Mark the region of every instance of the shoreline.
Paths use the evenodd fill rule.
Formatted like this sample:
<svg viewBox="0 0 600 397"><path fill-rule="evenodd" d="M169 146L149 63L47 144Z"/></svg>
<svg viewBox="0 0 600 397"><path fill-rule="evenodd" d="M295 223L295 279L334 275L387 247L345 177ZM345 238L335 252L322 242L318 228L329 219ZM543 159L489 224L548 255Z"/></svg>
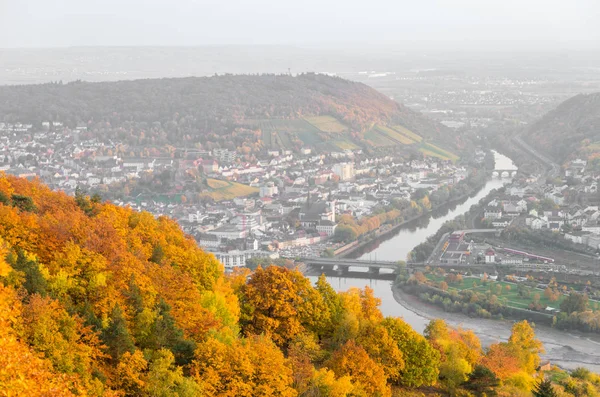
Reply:
<svg viewBox="0 0 600 397"><path fill-rule="evenodd" d="M479 338L484 349L494 343L507 341L514 321L508 319L500 320L473 318L460 313L448 313L437 307L420 301L417 297L404 292L397 286L391 283L390 287L395 301L409 311L420 317L427 323L433 319L442 319L451 326L473 330ZM561 368L571 370L581 366L592 368L596 371L600 370L600 350L594 355L595 350L590 352L589 343L600 344L600 335L558 330L548 326L534 324L537 337L545 346L546 352L541 355L543 360L547 360ZM572 340L576 340L582 344L574 347ZM417 330L422 334L423 330Z"/></svg>
<svg viewBox="0 0 600 397"><path fill-rule="evenodd" d="M399 223L386 230L381 229L391 224L387 223L382 225L376 230L365 236L363 242L357 239L345 245L348 245L358 242L358 243L332 257L337 258L345 258L349 255L378 239L383 238L412 222L416 221L430 215L434 212L443 208L443 207L458 203L467 200L481 191L489 181L487 178L483 183L479 185L468 193L462 195L437 206L419 215L414 216ZM374 234L373 239L368 239L372 234Z"/></svg>

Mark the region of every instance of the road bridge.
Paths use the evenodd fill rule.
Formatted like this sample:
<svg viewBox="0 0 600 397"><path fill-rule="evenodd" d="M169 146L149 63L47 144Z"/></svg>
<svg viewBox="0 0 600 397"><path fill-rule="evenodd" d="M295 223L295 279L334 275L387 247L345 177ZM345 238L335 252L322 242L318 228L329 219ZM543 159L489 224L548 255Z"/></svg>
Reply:
<svg viewBox="0 0 600 397"><path fill-rule="evenodd" d="M342 274L346 274L350 272L350 267L355 267L368 268L368 273L375 275L379 274L381 269L386 269L391 270L397 274L403 266L399 261L363 260L358 259L338 258L310 257L300 259L307 267L316 270L326 270L330 271L335 270ZM466 229L464 230L457 230L452 233L470 234L477 233L496 233L497 229ZM406 268L418 268L426 266L429 262L406 262ZM443 238L447 238L447 233ZM438 244L437 250L441 244Z"/></svg>
<svg viewBox="0 0 600 397"><path fill-rule="evenodd" d="M310 268L324 270L336 270L340 273L344 274L349 272L351 267L356 267L369 268L368 272L372 274L379 274L380 269L388 269L396 273L403 267L396 261L383 261L363 260L339 258L331 258L312 257L299 259L303 262ZM424 264L411 263L407 263L407 266L413 266L422 265Z"/></svg>

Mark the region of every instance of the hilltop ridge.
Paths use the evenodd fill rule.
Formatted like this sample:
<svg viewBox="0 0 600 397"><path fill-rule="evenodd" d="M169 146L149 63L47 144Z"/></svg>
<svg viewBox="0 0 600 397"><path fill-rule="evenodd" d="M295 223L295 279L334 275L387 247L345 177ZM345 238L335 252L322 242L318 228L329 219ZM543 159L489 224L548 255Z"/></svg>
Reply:
<svg viewBox="0 0 600 397"><path fill-rule="evenodd" d="M45 121L58 121L69 127L84 126L91 132L102 132L103 137L126 138L132 145L183 145L207 148L222 147L252 151L286 148L312 147L327 150L410 145L422 151L436 152L440 148L427 146L437 141L453 151L462 144L444 126L394 101L366 85L326 75L309 73L296 76L284 75L227 75L208 77L171 78L95 83L79 82L0 87L0 121L41 123Z"/></svg>
<svg viewBox="0 0 600 397"><path fill-rule="evenodd" d="M596 166L600 165L600 92L591 94L580 94L563 102L556 108L545 115L530 127L524 135L524 139L533 146L549 155L559 163L578 157L591 161Z"/></svg>

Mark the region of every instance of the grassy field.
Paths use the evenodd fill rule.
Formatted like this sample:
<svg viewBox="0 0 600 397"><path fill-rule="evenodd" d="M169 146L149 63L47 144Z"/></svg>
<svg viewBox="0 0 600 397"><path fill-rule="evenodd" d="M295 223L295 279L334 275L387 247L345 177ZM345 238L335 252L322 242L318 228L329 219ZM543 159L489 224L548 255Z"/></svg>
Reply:
<svg viewBox="0 0 600 397"><path fill-rule="evenodd" d="M207 182L208 186L212 189L218 189L225 188L229 186L230 186L230 182L222 180L212 179L208 179Z"/></svg>
<svg viewBox="0 0 600 397"><path fill-rule="evenodd" d="M207 182L208 186L214 190L202 193L203 196L210 197L216 201L230 200L234 198L246 196L258 192L258 188L253 187L234 182L212 179L208 179Z"/></svg>
<svg viewBox="0 0 600 397"><path fill-rule="evenodd" d="M325 115L306 117L302 119L270 119L248 120L246 124L253 127L259 127L262 132L262 139L266 148L279 149L292 149L297 138L306 146L318 147L322 150L352 150L360 148L350 136L350 129L334 117ZM420 151L426 155L444 160L456 161L459 157L452 153L430 143L424 142L422 137L403 126L397 125L390 127L377 125L363 135L366 143L374 147L387 147L401 145L418 145Z"/></svg>
<svg viewBox="0 0 600 397"><path fill-rule="evenodd" d="M395 125L391 127L397 132L416 142L420 142L424 139L422 137L408 129L400 125Z"/></svg>
<svg viewBox="0 0 600 397"><path fill-rule="evenodd" d="M364 135L365 139L373 146L378 147L390 146L394 146L398 144L397 142L391 139L386 135L382 133L375 128L366 132Z"/></svg>
<svg viewBox="0 0 600 397"><path fill-rule="evenodd" d="M310 124L319 130L324 132L331 133L340 133L348 131L348 127L343 124L335 118L331 116L314 116L312 117L305 117L304 119Z"/></svg>
<svg viewBox="0 0 600 397"><path fill-rule="evenodd" d="M345 140L335 140L328 142L337 148L341 149L342 150L352 150L359 149L360 147L349 140L343 139Z"/></svg>
<svg viewBox="0 0 600 397"><path fill-rule="evenodd" d="M519 308L528 309L530 304L536 294L540 294L540 304L545 307L549 306L555 308L559 308L561 302L565 299L564 295L560 295L559 299L553 302L549 301L544 295L544 291L542 290L530 287L525 287L529 292L530 297L519 297L517 284L500 281L492 281L488 280L486 285L478 278L465 277L461 282L448 285L448 290L455 290L459 291L466 290L472 290L481 293L487 293L492 288L494 288L494 294L498 296L499 300L509 306ZM444 277L433 275L427 275L428 278L437 282L442 281ZM497 285L502 285L502 291L499 295L496 291ZM510 290L506 290L506 286L510 286Z"/></svg>
<svg viewBox="0 0 600 397"><path fill-rule="evenodd" d="M430 156L437 157L443 160L447 160L456 161L460 157L450 152L440 148L432 144L428 143L424 143L422 147L419 150L426 155Z"/></svg>
<svg viewBox="0 0 600 397"><path fill-rule="evenodd" d="M396 142L405 145L415 144L415 141L402 134L401 134L394 130L388 127L382 126L378 126L377 125L376 130L385 135L389 138Z"/></svg>

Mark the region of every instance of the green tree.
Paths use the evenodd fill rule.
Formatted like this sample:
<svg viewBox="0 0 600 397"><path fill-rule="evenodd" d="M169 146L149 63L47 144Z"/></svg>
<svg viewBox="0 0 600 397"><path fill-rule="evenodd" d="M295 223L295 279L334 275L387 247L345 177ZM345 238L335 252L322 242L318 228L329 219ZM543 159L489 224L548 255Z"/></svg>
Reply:
<svg viewBox="0 0 600 397"><path fill-rule="evenodd" d="M148 343L146 347L156 350L163 348L169 349L175 356L176 361L178 365L182 365L189 364L193 358L196 345L193 341L185 339L183 332L177 325L175 320L170 313L171 307L161 298L156 308L157 314L152 325Z"/></svg>
<svg viewBox="0 0 600 397"><path fill-rule="evenodd" d="M173 354L168 350L162 349L155 353L148 367L147 384L148 395L154 397L194 397L202 394L199 385L190 378L186 378L183 374L182 368L174 365L174 359Z"/></svg>
<svg viewBox="0 0 600 397"><path fill-rule="evenodd" d="M133 353L135 349L134 343L127 326L127 323L120 305L116 304L113 309L110 315L110 321L108 326L103 333L103 340L107 347L107 352L116 363L125 352Z"/></svg>
<svg viewBox="0 0 600 397"><path fill-rule="evenodd" d="M532 391L533 396L536 397L556 397L558 396L550 380L543 380L539 383L538 383Z"/></svg>
<svg viewBox="0 0 600 397"><path fill-rule="evenodd" d="M569 314L575 312L584 312L588 310L589 301L587 294L581 294L573 292L564 299L560 306L561 311Z"/></svg>
<svg viewBox="0 0 600 397"><path fill-rule="evenodd" d="M161 244L157 243L158 244L154 245L151 257L148 259L152 262L157 264L161 264L163 259L165 255L164 250Z"/></svg>
<svg viewBox="0 0 600 397"><path fill-rule="evenodd" d="M478 364L468 376L468 380L461 386L479 397L485 396L488 397L496 396L495 388L500 385L500 381L496 376L493 371L486 367Z"/></svg>
<svg viewBox="0 0 600 397"><path fill-rule="evenodd" d="M13 259L12 267L24 277L22 285L29 294L40 294L42 297L47 295L48 284L41 271L38 263L34 260L28 259L23 251L20 249L17 253L16 258L12 257Z"/></svg>
<svg viewBox="0 0 600 397"><path fill-rule="evenodd" d="M405 365L403 370L401 371L398 383L405 386L414 387L429 386L435 384L439 374L438 369L440 361L440 354L425 338L409 326L406 322L399 318L387 317L381 323L388 331L389 336L394 339L403 355Z"/></svg>
<svg viewBox="0 0 600 397"><path fill-rule="evenodd" d="M12 205L22 211L27 212L33 212L37 211L37 209L31 197L17 194L13 194L11 198L12 198Z"/></svg>

